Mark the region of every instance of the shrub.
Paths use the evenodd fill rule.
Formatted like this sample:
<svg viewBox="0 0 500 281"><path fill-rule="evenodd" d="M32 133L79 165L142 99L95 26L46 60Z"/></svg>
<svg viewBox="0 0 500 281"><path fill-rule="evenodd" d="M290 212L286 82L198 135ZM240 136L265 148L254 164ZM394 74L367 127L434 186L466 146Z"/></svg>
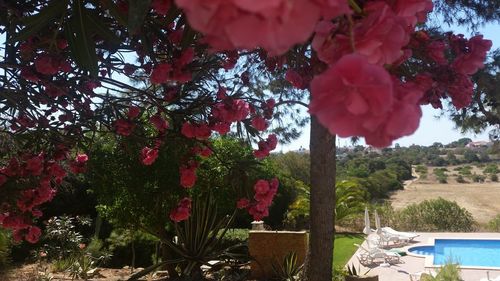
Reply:
<svg viewBox="0 0 500 281"><path fill-rule="evenodd" d="M462 175L458 175L456 178L456 181L459 183L466 183L466 182Z"/></svg>
<svg viewBox="0 0 500 281"><path fill-rule="evenodd" d="M498 176L495 174L491 174L490 177L491 181L494 182L498 182Z"/></svg>
<svg viewBox="0 0 500 281"><path fill-rule="evenodd" d="M0 270L1 270L7 266L10 250L11 244L10 237L7 232L6 230L0 228Z"/></svg>
<svg viewBox="0 0 500 281"><path fill-rule="evenodd" d="M489 164L483 171L484 174L497 174L499 173L498 166L495 164Z"/></svg>
<svg viewBox="0 0 500 281"><path fill-rule="evenodd" d="M497 215L497 216L488 222L488 229L495 232L500 232L500 214Z"/></svg>
<svg viewBox="0 0 500 281"><path fill-rule="evenodd" d="M481 175L473 174L471 177L472 181L478 183L483 183L485 180L485 176Z"/></svg>
<svg viewBox="0 0 500 281"><path fill-rule="evenodd" d="M426 274L425 275L423 274L421 279L419 280L426 281L458 281L462 280L460 272L459 265L451 261L449 262L448 262L437 270L437 275L434 277L430 275Z"/></svg>
<svg viewBox="0 0 500 281"><path fill-rule="evenodd" d="M135 231L131 229L116 228L111 233L109 237L106 241L109 249L112 253L112 257L108 264L111 267L121 268L126 265L129 265L135 267L148 267L154 263L153 259L159 239L141 231Z"/></svg>
<svg viewBox="0 0 500 281"><path fill-rule="evenodd" d="M446 172L449 171L445 168L436 168L435 170L434 168L434 173L436 176L440 184L441 183L447 183L447 176Z"/></svg>
<svg viewBox="0 0 500 281"><path fill-rule="evenodd" d="M438 198L438 199L426 200L418 204L412 204L396 214L397 216L396 222L398 222L400 228L404 230L419 231L468 232L472 231L476 228L476 223L470 212L468 212L465 208L461 208L456 202L446 200L442 198Z"/></svg>

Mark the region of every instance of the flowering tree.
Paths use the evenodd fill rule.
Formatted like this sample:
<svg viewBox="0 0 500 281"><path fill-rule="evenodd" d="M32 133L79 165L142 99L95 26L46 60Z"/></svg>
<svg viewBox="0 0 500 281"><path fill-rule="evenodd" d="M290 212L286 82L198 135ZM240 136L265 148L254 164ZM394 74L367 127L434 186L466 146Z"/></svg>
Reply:
<svg viewBox="0 0 500 281"><path fill-rule="evenodd" d="M464 108L470 103L474 85L470 78L481 66L492 43L479 35L469 39L461 35L428 33L422 26L433 7L431 0L274 0L270 1L138 0L33 0L20 3L2 2L2 29L6 37L0 97L0 122L4 139L15 142L14 148L2 155L4 164L0 171L0 224L13 230L15 238L36 242L41 230L30 222L42 214L38 206L50 200L68 172L85 173L87 159L85 148L98 132L114 132L118 138L129 139L141 145L136 158L148 167L159 157L160 148L174 137L192 144L192 149L180 158L178 188L191 189L196 184L197 156L210 156L210 138L213 134L224 135L232 131L257 143L254 156L259 159L267 157L279 141L271 122L279 117L279 108L288 108L293 104L306 105L311 115L311 265L309 276L313 280L330 280L333 225L334 179L331 174L334 167L333 134L364 137L367 143L379 147L389 146L395 139L411 134L417 129L421 115L420 105L430 103L439 108L442 99L450 99L456 108ZM246 209L256 219L264 218L278 186L276 179L263 179L255 182L254 197L238 200L238 206ZM260 84L283 76L298 91L262 91ZM170 218L180 222L190 214L190 198L183 198L170 213ZM304 103L306 97L294 94L306 89L310 90L310 104Z"/></svg>

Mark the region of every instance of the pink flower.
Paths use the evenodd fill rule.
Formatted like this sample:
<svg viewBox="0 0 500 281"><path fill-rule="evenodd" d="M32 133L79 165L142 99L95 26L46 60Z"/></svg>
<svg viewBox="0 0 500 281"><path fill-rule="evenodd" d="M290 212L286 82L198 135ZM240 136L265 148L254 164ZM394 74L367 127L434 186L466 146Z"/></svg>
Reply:
<svg viewBox="0 0 500 281"><path fill-rule="evenodd" d="M407 25L411 27L415 27L417 23L425 22L428 13L433 10L433 5L432 0L396 0L392 7L396 14L404 19Z"/></svg>
<svg viewBox="0 0 500 281"><path fill-rule="evenodd" d="M37 72L41 73L45 75L56 75L59 70L60 65L59 60L58 60L53 57L49 55L44 54L35 59L35 67L37 71Z"/></svg>
<svg viewBox="0 0 500 281"><path fill-rule="evenodd" d="M258 150L255 150L253 153L256 158L261 159L266 157L269 156L270 152L276 148L278 142L277 139L276 135L272 134L270 135L269 135L267 139L264 142L263 140L258 142Z"/></svg>
<svg viewBox="0 0 500 281"><path fill-rule="evenodd" d="M163 133L169 128L169 124L168 123L161 115L157 114L155 115L153 115L150 119L150 121L158 131L158 132Z"/></svg>
<svg viewBox="0 0 500 281"><path fill-rule="evenodd" d="M37 242L38 242L39 239L41 235L41 229L35 226L31 226L28 228L28 232L25 236L26 241L33 244Z"/></svg>
<svg viewBox="0 0 500 281"><path fill-rule="evenodd" d="M195 183L197 178L196 173L196 166L192 166L188 167L181 167L180 170L180 182L181 186L185 188L189 188L193 187Z"/></svg>
<svg viewBox="0 0 500 281"><path fill-rule="evenodd" d="M448 62L445 56L446 44L442 41L432 41L426 48L426 55L440 65L444 65Z"/></svg>
<svg viewBox="0 0 500 281"><path fill-rule="evenodd" d="M242 121L247 117L250 112L250 107L248 103L242 100L238 99L226 98L222 102L215 104L212 108L212 116L220 121L229 123L234 122Z"/></svg>
<svg viewBox="0 0 500 281"><path fill-rule="evenodd" d="M223 135L227 134L230 130L230 128L231 124L226 122L218 122L212 126L212 130L216 131L217 132L221 135Z"/></svg>
<svg viewBox="0 0 500 281"><path fill-rule="evenodd" d="M367 58L356 54L345 56L323 73L315 77L311 84L311 100L309 108L309 112L317 117L320 123L324 125L332 133L342 137L355 136L363 136L376 130L382 123L386 115L392 108L394 101L392 79L385 69L381 66L369 64Z"/></svg>
<svg viewBox="0 0 500 281"><path fill-rule="evenodd" d="M181 132L185 137L190 138L195 138L200 140L204 140L209 138L211 134L211 131L207 124L201 123L203 124L192 124L188 122L185 122L181 128Z"/></svg>
<svg viewBox="0 0 500 281"><path fill-rule="evenodd" d="M141 160L143 164L148 166L153 164L156 160L159 154L159 153L158 149L153 149L148 147L144 147L141 151Z"/></svg>
<svg viewBox="0 0 500 281"><path fill-rule="evenodd" d="M152 8L156 11L155 12L161 15L166 15L171 5L171 0L153 0L151 4Z"/></svg>
<svg viewBox="0 0 500 281"><path fill-rule="evenodd" d="M486 57L487 52L491 49L492 45L492 40L484 40L482 35L478 35L471 38L467 43L468 49L466 53L459 55L453 63L452 66L457 72L462 74L471 75L475 73L484 66L484 61Z"/></svg>
<svg viewBox="0 0 500 281"><path fill-rule="evenodd" d="M244 209L246 208L250 205L250 201L246 198L242 198L237 201L237 208L240 209Z"/></svg>
<svg viewBox="0 0 500 281"><path fill-rule="evenodd" d="M195 55L195 51L194 48L188 48L184 50L183 50L179 58L177 59L176 60L175 67L179 68L183 68L187 65L191 63L193 60Z"/></svg>
<svg viewBox="0 0 500 281"><path fill-rule="evenodd" d="M254 117L251 122L252 127L259 131L263 131L267 129L268 125L267 121L262 117L260 116L256 116L258 117Z"/></svg>
<svg viewBox="0 0 500 281"><path fill-rule="evenodd" d="M294 87L298 89L304 89L308 86L307 85L304 80L300 75L299 73L292 69L288 69L285 75L285 79Z"/></svg>
<svg viewBox="0 0 500 281"><path fill-rule="evenodd" d="M199 153L200 156L204 157L208 157L212 155L213 153L213 151L208 147L204 147Z"/></svg>
<svg viewBox="0 0 500 281"><path fill-rule="evenodd" d="M268 193L270 188L269 184L270 183L265 180L258 180L256 184L254 186L254 190L256 194L264 194Z"/></svg>
<svg viewBox="0 0 500 281"><path fill-rule="evenodd" d="M372 132L365 136L366 143L376 147L388 147L394 140L404 136L410 135L417 130L422 114L419 102L424 94L414 82L401 83L395 79L394 83L395 101L392 110L387 115L385 120L378 130Z"/></svg>
<svg viewBox="0 0 500 281"><path fill-rule="evenodd" d="M170 72L172 69L171 65L167 63L161 63L153 68L150 79L151 79L151 83L155 84L159 84L164 83L168 81L170 76Z"/></svg>
<svg viewBox="0 0 500 281"><path fill-rule="evenodd" d="M89 158L88 157L86 154L78 154L76 157L76 162L81 163L79 164L83 164L87 162Z"/></svg>
<svg viewBox="0 0 500 281"><path fill-rule="evenodd" d="M470 78L466 75L460 73L455 76L453 81L450 82L447 86L447 91L452 100L452 104L458 109L461 109L470 105L472 101L473 93L473 88L474 86Z"/></svg>
<svg viewBox="0 0 500 281"><path fill-rule="evenodd" d="M178 204L176 208L171 211L170 215L170 219L176 222L179 222L188 219L190 215L192 202L190 198L184 197Z"/></svg>
<svg viewBox="0 0 500 281"><path fill-rule="evenodd" d="M369 62L373 64L377 64L381 65L394 63L402 55L401 51L402 47L408 44L410 39L409 35L405 30L399 18L394 14L389 6L382 2L371 2L366 4L364 11L369 14L366 18L361 21L354 32L355 36L355 43L356 51L361 54L367 56Z"/></svg>
<svg viewBox="0 0 500 281"><path fill-rule="evenodd" d="M129 136L132 132L135 126L133 123L127 120L121 119L117 119L114 124L116 132L120 135L125 136Z"/></svg>
<svg viewBox="0 0 500 281"><path fill-rule="evenodd" d="M316 23L322 15L327 15L331 18L348 11L347 1L339 0L271 0L267 1L239 0L214 1L198 0L176 0L177 5L183 9L191 26L205 35L205 39L215 50L252 49L259 47L265 48L271 55L277 55L285 53L293 45L304 42L310 37Z"/></svg>
<svg viewBox="0 0 500 281"><path fill-rule="evenodd" d="M43 170L43 157L42 155L38 155L27 160L26 163L26 170L30 172L31 174L36 176L41 175L41 174Z"/></svg>
<svg viewBox="0 0 500 281"><path fill-rule="evenodd" d="M134 119L138 117L140 113L140 108L136 106L130 106L128 110L128 112L127 114L129 119L133 120Z"/></svg>

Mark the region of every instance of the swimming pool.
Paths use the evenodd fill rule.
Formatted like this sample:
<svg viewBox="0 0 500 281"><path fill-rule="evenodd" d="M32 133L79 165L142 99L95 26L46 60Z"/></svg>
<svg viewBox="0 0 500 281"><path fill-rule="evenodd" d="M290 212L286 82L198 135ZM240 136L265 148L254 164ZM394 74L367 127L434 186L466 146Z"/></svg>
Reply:
<svg viewBox="0 0 500 281"><path fill-rule="evenodd" d="M473 267L500 268L500 240L484 239L434 239L434 245L418 246L409 248L408 251L413 254L425 256L429 257L431 264L437 266L442 265L450 261L458 263L464 267Z"/></svg>

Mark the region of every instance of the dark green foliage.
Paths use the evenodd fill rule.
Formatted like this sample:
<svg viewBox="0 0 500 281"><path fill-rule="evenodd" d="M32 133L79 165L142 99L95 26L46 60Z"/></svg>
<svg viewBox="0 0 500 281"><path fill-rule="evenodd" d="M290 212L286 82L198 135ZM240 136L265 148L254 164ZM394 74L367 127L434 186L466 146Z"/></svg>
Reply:
<svg viewBox="0 0 500 281"><path fill-rule="evenodd" d="M168 240L162 240L179 256L178 262L181 272L181 277L188 278L195 278L192 280L200 280L202 276L200 266L206 264L210 261L215 260L220 261L212 267L222 268L223 266L248 261L248 256L245 250L246 245L233 245L228 248L223 246L223 238L227 232L234 218L234 214L231 216L221 216L217 210L217 204L213 197L209 195L205 195L196 199L193 203L191 216L187 220L175 225L175 232L178 239L178 243L173 243Z"/></svg>
<svg viewBox="0 0 500 281"><path fill-rule="evenodd" d="M399 221L399 225L402 230L414 231L445 232L467 232L474 231L476 227L476 223L473 217L466 209L462 208L455 202L446 200L442 198L438 198L439 199L426 200L418 204L411 204L400 212L395 220Z"/></svg>
<svg viewBox="0 0 500 281"><path fill-rule="evenodd" d="M145 233L141 231L129 229L123 229L119 228L113 230L106 242L108 248L112 255L111 259L106 264L107 266L120 268L124 265L128 265L138 267L146 267L151 265L157 261L154 259L159 259L159 239L153 235Z"/></svg>
<svg viewBox="0 0 500 281"><path fill-rule="evenodd" d="M488 164L484 170L483 171L484 174L498 174L499 172L498 165L496 164Z"/></svg>
<svg viewBox="0 0 500 281"><path fill-rule="evenodd" d="M345 180L337 183L336 188L336 206L335 210L336 216L336 223L340 223L351 216L355 216L363 212L363 208L368 196L366 188L362 186L359 182L354 180L346 181ZM288 228L295 229L307 229L309 225L309 208L310 204L309 197L309 187L302 185L298 182L300 184L295 187L300 188L300 192L295 202L289 206L284 223Z"/></svg>
<svg viewBox="0 0 500 281"><path fill-rule="evenodd" d="M485 180L486 179L485 176L476 174L475 173L471 176L471 180L474 182L479 183L483 183Z"/></svg>
<svg viewBox="0 0 500 281"><path fill-rule="evenodd" d="M458 175L456 178L456 181L459 183L466 183L466 182L462 175Z"/></svg>
<svg viewBox="0 0 500 281"><path fill-rule="evenodd" d="M0 271L4 269L8 264L11 245L11 242L10 237L7 231L3 229L0 228Z"/></svg>
<svg viewBox="0 0 500 281"><path fill-rule="evenodd" d="M490 177L491 181L494 182L498 182L499 180L497 175L495 174L491 174Z"/></svg>
<svg viewBox="0 0 500 281"><path fill-rule="evenodd" d="M500 215L498 215L493 218L493 219L488 222L488 229L491 231L496 232L500 232Z"/></svg>
<svg viewBox="0 0 500 281"><path fill-rule="evenodd" d="M438 178L439 183L447 183L447 173L446 175L447 169L445 168L435 168L434 171L434 175L435 173L437 180Z"/></svg>

